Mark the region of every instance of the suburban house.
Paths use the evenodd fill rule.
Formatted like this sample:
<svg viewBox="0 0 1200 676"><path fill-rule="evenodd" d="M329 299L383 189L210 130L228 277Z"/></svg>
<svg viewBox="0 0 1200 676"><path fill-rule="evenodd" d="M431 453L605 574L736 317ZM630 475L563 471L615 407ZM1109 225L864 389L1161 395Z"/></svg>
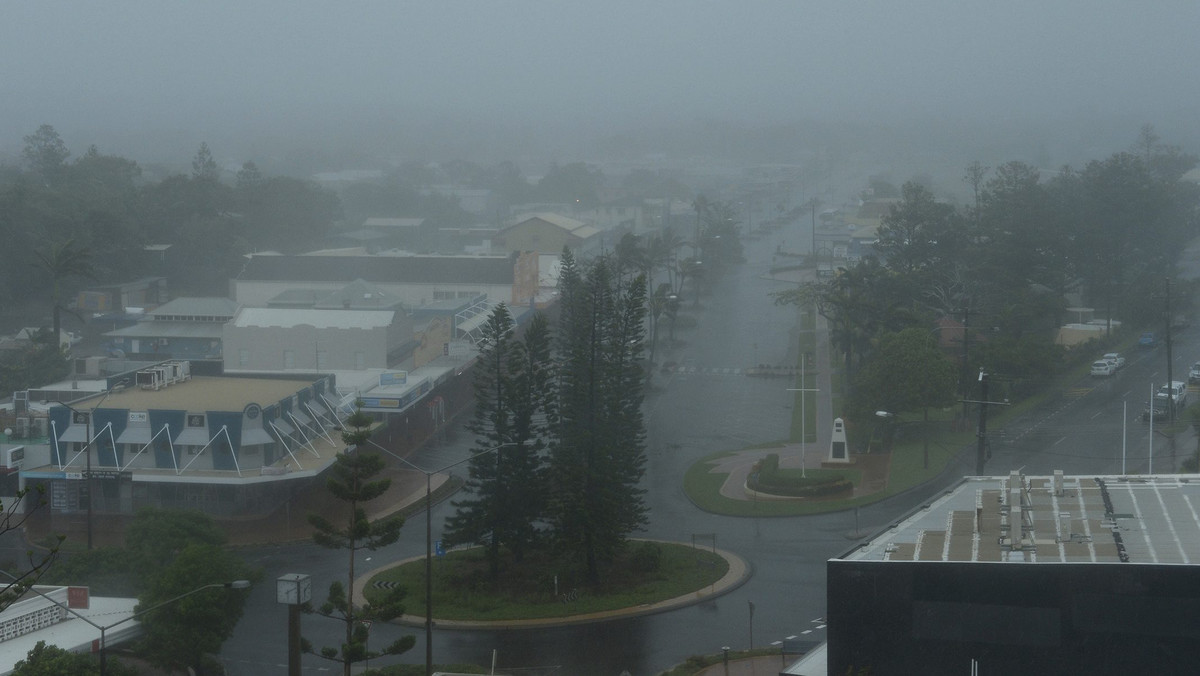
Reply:
<svg viewBox="0 0 1200 676"><path fill-rule="evenodd" d="M513 224L500 230L492 240L493 249L508 251L533 251L544 254L559 254L565 247L577 252L599 246L602 230L578 220L551 212L542 212L522 216Z"/></svg>
<svg viewBox="0 0 1200 676"><path fill-rule="evenodd" d="M168 300L167 279L163 277L148 277L124 283L89 287L78 292L74 302L74 308L80 311L95 314L118 312L125 312L132 308L145 309L154 308Z"/></svg>
<svg viewBox="0 0 1200 676"><path fill-rule="evenodd" d="M237 302L221 297L181 297L162 304L146 313L142 319L131 326L116 329L102 334L110 339L113 351L118 351L125 356L150 355L158 359L215 360L222 359L222 325L232 319L238 308Z"/></svg>

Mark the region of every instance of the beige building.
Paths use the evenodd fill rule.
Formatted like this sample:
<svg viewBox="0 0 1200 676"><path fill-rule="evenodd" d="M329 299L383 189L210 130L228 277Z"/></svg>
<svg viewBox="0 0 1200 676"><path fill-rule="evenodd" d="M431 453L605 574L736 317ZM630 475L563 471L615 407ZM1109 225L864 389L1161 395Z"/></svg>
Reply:
<svg viewBox="0 0 1200 676"><path fill-rule="evenodd" d="M602 231L581 221L554 213L544 212L523 216L514 224L499 231L492 241L494 249L509 251L532 251L545 254L560 254L564 247L577 251L585 250L599 241Z"/></svg>
<svg viewBox="0 0 1200 676"><path fill-rule="evenodd" d="M227 371L315 371L320 372L411 367L413 349L419 344L414 340L412 319L400 310L346 310L267 308L242 308L230 323L224 326L223 336L225 367Z"/></svg>

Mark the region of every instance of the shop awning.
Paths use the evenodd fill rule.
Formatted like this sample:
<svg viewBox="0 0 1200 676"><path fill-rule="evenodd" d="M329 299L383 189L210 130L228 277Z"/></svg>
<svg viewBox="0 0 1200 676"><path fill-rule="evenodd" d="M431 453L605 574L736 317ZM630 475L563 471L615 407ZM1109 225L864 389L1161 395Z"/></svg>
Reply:
<svg viewBox="0 0 1200 676"><path fill-rule="evenodd" d="M260 428L253 428L247 429L243 428L241 435L241 446L253 445L257 445L275 443L275 439L265 430Z"/></svg>
<svg viewBox="0 0 1200 676"><path fill-rule="evenodd" d="M124 444L131 444L143 445L149 444L153 435L149 427L127 427L117 439L117 443Z"/></svg>
<svg viewBox="0 0 1200 676"><path fill-rule="evenodd" d="M292 434L296 431L289 423L282 419L278 419L271 422L272 426L273 425L285 434Z"/></svg>
<svg viewBox="0 0 1200 676"><path fill-rule="evenodd" d="M86 425L70 425L59 438L59 442L78 443L86 443L88 440L88 430Z"/></svg>
<svg viewBox="0 0 1200 676"><path fill-rule="evenodd" d="M211 439L206 428L185 428L174 441L174 444L181 445L204 446L208 444Z"/></svg>

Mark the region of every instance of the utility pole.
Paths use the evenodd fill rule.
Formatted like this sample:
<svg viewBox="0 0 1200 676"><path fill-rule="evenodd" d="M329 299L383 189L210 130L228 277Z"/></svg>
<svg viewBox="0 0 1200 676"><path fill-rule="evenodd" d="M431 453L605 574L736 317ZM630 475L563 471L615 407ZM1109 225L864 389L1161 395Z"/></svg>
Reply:
<svg viewBox="0 0 1200 676"><path fill-rule="evenodd" d="M975 473L978 477L984 475L986 461L988 460L987 436L987 409L989 405L1009 406L1008 400L994 402L988 400L989 390L989 375L980 367L978 379L981 397L979 400L964 400L964 403L976 403L980 405L979 418L977 434L977 452Z"/></svg>
<svg viewBox="0 0 1200 676"><path fill-rule="evenodd" d="M979 374L979 380L981 388L981 394L979 420L977 434L978 439L977 442L976 475L983 476L986 462L986 432L987 416L988 394L988 376L982 369Z"/></svg>
<svg viewBox="0 0 1200 676"><path fill-rule="evenodd" d="M1171 308L1171 279L1166 277L1165 284L1166 289L1165 296L1165 328L1166 356L1167 360L1166 371L1168 388L1173 392L1172 357L1172 341L1171 330L1173 319ZM1168 419L1173 423L1176 419L1176 403L1173 394L1169 396Z"/></svg>
<svg viewBox="0 0 1200 676"><path fill-rule="evenodd" d="M962 309L963 313L963 347L962 362L960 370L960 389L964 400L963 407L963 414L964 426L968 415L968 405L967 400L969 396L969 383L968 379L969 359L969 321L970 313L969 302L964 302ZM983 399L987 399L986 394Z"/></svg>

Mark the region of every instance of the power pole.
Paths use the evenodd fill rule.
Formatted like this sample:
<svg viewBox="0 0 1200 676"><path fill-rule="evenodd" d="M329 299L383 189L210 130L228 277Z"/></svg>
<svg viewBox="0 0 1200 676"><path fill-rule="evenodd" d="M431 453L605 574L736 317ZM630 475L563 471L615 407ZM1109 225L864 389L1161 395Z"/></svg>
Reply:
<svg viewBox="0 0 1200 676"><path fill-rule="evenodd" d="M1165 283L1165 323L1166 327L1165 334L1167 363L1166 367L1167 383L1169 389L1172 393L1169 397L1168 416L1169 421L1174 422L1176 418L1176 402L1173 394L1172 356L1172 341L1171 330L1173 319L1171 308L1171 278L1166 278Z"/></svg>
<svg viewBox="0 0 1200 676"><path fill-rule="evenodd" d="M988 393L988 376L982 369L979 374L979 380L981 388L981 394L979 420L977 434L977 442L976 475L983 476L986 462L986 436Z"/></svg>
<svg viewBox="0 0 1200 676"><path fill-rule="evenodd" d="M963 405L963 414L964 426L969 413L967 400L969 396L969 382L968 378L969 360L969 318L970 314L969 303L964 303L962 308L963 314L963 347L962 362L960 370L960 388L964 402ZM986 394L983 399L987 399Z"/></svg>

